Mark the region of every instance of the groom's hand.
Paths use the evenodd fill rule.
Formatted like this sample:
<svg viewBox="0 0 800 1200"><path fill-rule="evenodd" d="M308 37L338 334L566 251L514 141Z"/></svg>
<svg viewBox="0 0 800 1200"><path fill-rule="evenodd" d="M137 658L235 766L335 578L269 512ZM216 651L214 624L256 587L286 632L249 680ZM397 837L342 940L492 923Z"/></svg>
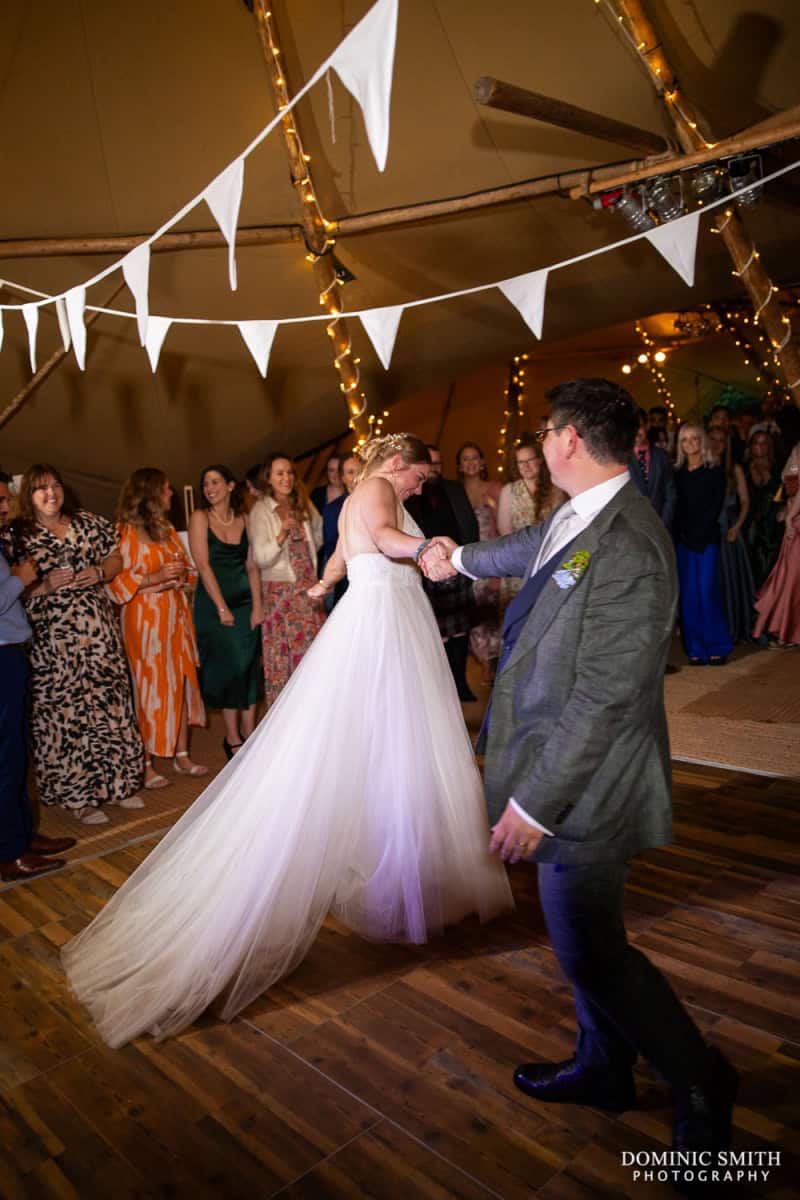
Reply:
<svg viewBox="0 0 800 1200"><path fill-rule="evenodd" d="M420 565L425 575L435 583L454 576L458 573L450 561L450 556L457 545L451 538L440 536L432 539L427 549L420 559Z"/></svg>
<svg viewBox="0 0 800 1200"><path fill-rule="evenodd" d="M497 853L502 860L513 864L532 855L538 847L545 834L533 826L518 814L509 802L500 819L492 829L492 835L489 848L491 853Z"/></svg>

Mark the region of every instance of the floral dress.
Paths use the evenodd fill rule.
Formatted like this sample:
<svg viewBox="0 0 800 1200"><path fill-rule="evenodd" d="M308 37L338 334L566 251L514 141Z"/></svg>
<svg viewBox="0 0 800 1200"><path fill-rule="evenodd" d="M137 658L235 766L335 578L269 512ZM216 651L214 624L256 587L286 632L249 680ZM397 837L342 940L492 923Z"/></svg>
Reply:
<svg viewBox="0 0 800 1200"><path fill-rule="evenodd" d="M148 755L170 757L175 755L184 695L188 706L189 725L205 725L205 712L197 677L198 656L189 600L183 590L139 591L145 576L152 575L177 556L186 561L184 550L176 531L171 526L168 538L162 542L151 542L144 531L128 524L118 529L124 568L108 587L121 609L122 634L134 681L136 710L142 737Z"/></svg>
<svg viewBox="0 0 800 1200"><path fill-rule="evenodd" d="M289 537L286 542L291 566L295 576L294 582L262 581L263 611L262 636L262 654L264 674L264 692L267 705L272 705L296 668L324 622L325 614L323 601L310 599L305 593L318 581L310 555L307 537L304 531L299 537Z"/></svg>
<svg viewBox="0 0 800 1200"><path fill-rule="evenodd" d="M31 647L32 691L31 726L32 754L40 798L44 804L76 809L122 800L136 792L142 781L144 752L136 721L128 670L115 612L103 586L99 583L79 588L62 588L30 597L24 602L34 636ZM90 566L97 566L118 550L113 526L106 519L81 510L71 517L68 533L62 540L42 526L24 540L24 552L37 563L41 576L57 568L71 567L76 573Z"/></svg>
<svg viewBox="0 0 800 1200"><path fill-rule="evenodd" d="M475 604L475 623L470 631L470 650L487 672L491 672L492 660L497 660L500 654L501 642L500 632L501 624L499 601L500 596L499 579L491 577L475 581L473 588ZM479 527L480 541L490 540L497 537L497 504L493 498L488 498L484 503L474 508Z"/></svg>

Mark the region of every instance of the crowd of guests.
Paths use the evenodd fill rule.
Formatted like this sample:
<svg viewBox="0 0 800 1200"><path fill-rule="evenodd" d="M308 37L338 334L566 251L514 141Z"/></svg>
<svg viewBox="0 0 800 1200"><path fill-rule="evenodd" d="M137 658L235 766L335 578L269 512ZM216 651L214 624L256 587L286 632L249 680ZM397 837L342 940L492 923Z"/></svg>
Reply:
<svg viewBox="0 0 800 1200"><path fill-rule="evenodd" d="M189 730L205 723L207 707L223 712L225 755L234 756L255 727L257 704L272 705L347 585L345 579L323 601L307 595L335 549L339 514L359 476L358 457L332 455L319 486L308 496L288 455L276 452L239 482L224 464L212 464L200 476L200 504L188 523L189 555L169 516L173 492L165 472L152 467L134 471L121 490L115 523L75 506L56 466L38 463L24 474L12 514L7 476L0 475L0 563L25 616L0 631L0 646L29 644L30 742L39 795L44 805L58 804L87 824L107 823L109 806L143 807L140 789L161 789L169 784L168 766L179 775L204 776L209 769L190 757ZM735 414L717 405L702 424L685 424L672 436L663 407L642 411L629 473L674 536L681 589L680 629L690 665L723 665L735 642L751 638L779 648L800 643L800 414L795 407ZM426 537L446 536L461 544L498 537L544 520L565 498L552 484L537 436L525 433L515 446L512 482L490 481L484 453L476 442L465 442L456 453L453 479L444 478L441 450L430 443L431 476L407 507ZM461 700L475 700L466 677L470 651L489 683L496 671L504 612L523 582L518 579L473 581L462 574L440 582L424 581Z"/></svg>

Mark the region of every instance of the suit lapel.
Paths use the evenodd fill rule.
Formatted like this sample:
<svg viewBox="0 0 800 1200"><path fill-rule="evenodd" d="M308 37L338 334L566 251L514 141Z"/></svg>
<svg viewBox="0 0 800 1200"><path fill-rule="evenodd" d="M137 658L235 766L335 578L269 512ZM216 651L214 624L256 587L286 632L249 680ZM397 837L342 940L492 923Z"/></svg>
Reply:
<svg viewBox="0 0 800 1200"><path fill-rule="evenodd" d="M529 652L530 648L538 643L564 604L568 603L574 592L585 585L585 573L571 586L562 589L552 577L547 581L524 626L509 658L502 671L501 676ZM597 550L601 539L618 513L632 497L640 498L634 483L630 481L620 490L582 533L577 536L570 551L570 557L581 550L593 555ZM586 574L592 569L590 561Z"/></svg>

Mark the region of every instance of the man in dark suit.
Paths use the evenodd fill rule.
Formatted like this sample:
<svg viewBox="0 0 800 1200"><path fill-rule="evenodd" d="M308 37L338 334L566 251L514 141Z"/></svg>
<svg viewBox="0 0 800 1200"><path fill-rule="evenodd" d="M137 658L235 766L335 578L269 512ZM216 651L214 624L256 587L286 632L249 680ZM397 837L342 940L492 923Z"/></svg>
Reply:
<svg viewBox="0 0 800 1200"><path fill-rule="evenodd" d="M676 504L676 492L672 466L666 451L652 444L648 437L648 416L642 408L638 410L639 422L632 453L628 463L631 479L640 492L648 498L669 531L671 528Z"/></svg>
<svg viewBox="0 0 800 1200"><path fill-rule="evenodd" d="M707 1043L661 973L626 939L623 896L630 859L644 849L671 841L671 769L662 680L676 612L677 582L672 542L661 520L632 484L627 470L639 418L630 394L604 379L564 383L549 393L553 412L539 435L553 482L571 497L547 522L499 539L460 547L432 545L422 563L434 577L448 569L436 556L450 551L452 566L474 577L518 575L527 580L505 614L503 652L487 718L485 784L493 830L492 849L511 862L529 858L537 862L541 903L554 951L574 990L579 1032L574 1058L562 1063L522 1064L514 1075L518 1088L540 1101L584 1103L619 1112L636 1104L632 1067L638 1054L645 1056L672 1086L677 1108L673 1143L678 1150L717 1150L727 1145L738 1076L725 1058Z"/></svg>
<svg viewBox="0 0 800 1200"><path fill-rule="evenodd" d="M407 509L426 537L445 536L457 543L479 540L478 522L463 486L458 482L443 478L441 452L435 444L428 444L431 461L431 470L420 495L410 497L406 504ZM463 575L456 574L450 578L437 582L424 579L424 586L431 602L460 700L468 702L477 700L467 683L466 672L473 607L472 583Z"/></svg>

